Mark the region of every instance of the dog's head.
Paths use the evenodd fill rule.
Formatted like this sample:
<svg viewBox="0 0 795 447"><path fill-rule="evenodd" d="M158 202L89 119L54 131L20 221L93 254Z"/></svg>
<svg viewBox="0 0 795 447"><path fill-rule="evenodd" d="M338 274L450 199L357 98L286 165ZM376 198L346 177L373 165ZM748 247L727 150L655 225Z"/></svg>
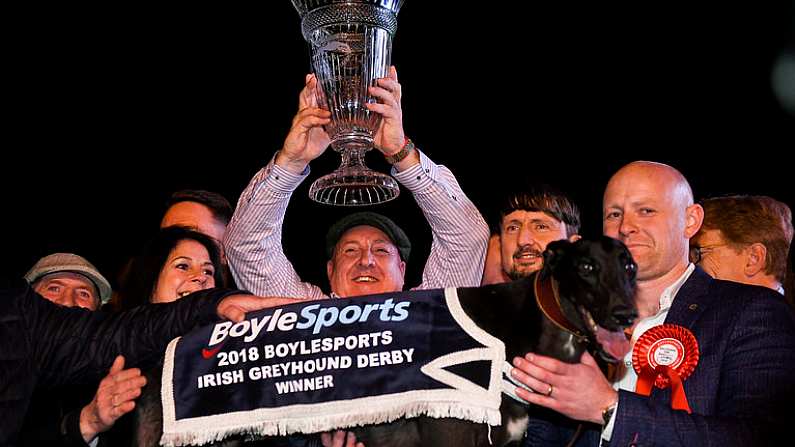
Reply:
<svg viewBox="0 0 795 447"><path fill-rule="evenodd" d="M552 277L557 281L561 308L570 321L599 345L599 352L607 361L615 361L622 358L630 348L623 331L627 327L631 326L637 314L634 297L637 266L628 250L621 241L604 236L594 240L579 240L573 243L565 240L556 241L549 244L544 254L544 267L541 273L542 277Z"/></svg>

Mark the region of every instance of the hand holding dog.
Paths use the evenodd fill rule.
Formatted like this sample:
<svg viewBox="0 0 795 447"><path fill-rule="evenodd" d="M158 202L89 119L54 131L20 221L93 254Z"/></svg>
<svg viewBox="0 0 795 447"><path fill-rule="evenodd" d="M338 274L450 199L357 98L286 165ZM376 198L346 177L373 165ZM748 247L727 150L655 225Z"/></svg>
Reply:
<svg viewBox="0 0 795 447"><path fill-rule="evenodd" d="M573 419L602 424L602 411L617 401L618 395L607 380L590 354L586 352L582 355L580 363L570 364L549 357L528 353L524 358L516 357L513 361L514 368L511 373L514 378L537 392L529 392L521 388L516 388L516 394L527 402L549 408Z"/></svg>

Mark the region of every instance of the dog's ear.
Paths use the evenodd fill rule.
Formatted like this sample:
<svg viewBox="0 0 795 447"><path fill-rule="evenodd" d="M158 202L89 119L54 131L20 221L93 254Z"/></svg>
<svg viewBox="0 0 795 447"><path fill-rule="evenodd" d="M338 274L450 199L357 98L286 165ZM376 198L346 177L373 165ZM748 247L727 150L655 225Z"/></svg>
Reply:
<svg viewBox="0 0 795 447"><path fill-rule="evenodd" d="M542 274L546 277L554 273L565 257L572 244L572 243L565 239L563 240L554 241L548 244L546 249L543 254L543 258L544 260Z"/></svg>

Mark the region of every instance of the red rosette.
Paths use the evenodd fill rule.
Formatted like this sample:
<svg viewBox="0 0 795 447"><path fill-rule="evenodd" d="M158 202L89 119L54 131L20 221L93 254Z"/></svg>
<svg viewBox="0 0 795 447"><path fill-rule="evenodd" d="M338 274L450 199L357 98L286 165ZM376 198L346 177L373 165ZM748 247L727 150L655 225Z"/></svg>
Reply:
<svg viewBox="0 0 795 447"><path fill-rule="evenodd" d="M668 369L675 373L682 382L694 371L699 359L699 352L697 340L691 331L681 326L670 324L665 324L648 329L636 342L633 351L632 360L634 368L639 377L647 377L654 376L654 385L662 390L671 385Z"/></svg>

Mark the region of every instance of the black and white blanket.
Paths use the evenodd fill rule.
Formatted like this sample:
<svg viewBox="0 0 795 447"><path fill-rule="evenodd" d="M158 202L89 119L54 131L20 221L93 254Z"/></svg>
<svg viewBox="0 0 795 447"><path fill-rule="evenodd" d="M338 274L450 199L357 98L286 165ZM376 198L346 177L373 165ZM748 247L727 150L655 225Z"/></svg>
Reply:
<svg viewBox="0 0 795 447"><path fill-rule="evenodd" d="M398 418L425 415L433 417L453 417L493 425L500 425L501 367L505 360L504 343L474 325L461 309L455 288L394 293L352 298L312 301L254 313L241 323L223 322L203 327L171 342L167 349L162 384L164 427L162 444L172 446L208 443L236 433L255 436L313 433L351 426L388 422Z"/></svg>

